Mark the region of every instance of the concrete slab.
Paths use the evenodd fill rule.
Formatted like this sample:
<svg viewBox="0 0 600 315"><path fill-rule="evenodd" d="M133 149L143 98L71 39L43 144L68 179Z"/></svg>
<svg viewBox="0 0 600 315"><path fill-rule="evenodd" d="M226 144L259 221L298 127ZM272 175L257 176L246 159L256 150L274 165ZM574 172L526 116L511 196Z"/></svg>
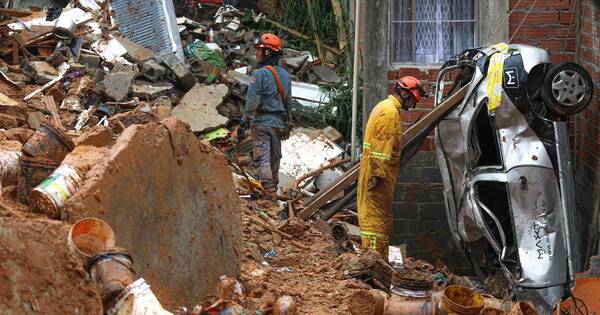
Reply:
<svg viewBox="0 0 600 315"><path fill-rule="evenodd" d="M217 128L223 125L227 122L227 118L219 114L216 107L221 104L229 92L229 88L225 84L213 85L206 85L196 84L191 90L186 93L181 101L173 110L173 117L181 119L189 124L194 132L201 132Z"/></svg>
<svg viewBox="0 0 600 315"><path fill-rule="evenodd" d="M313 73L317 76L320 82L322 82L332 84L337 84L341 83L341 79L337 73L333 70L330 68L326 66L313 66L312 69Z"/></svg>
<svg viewBox="0 0 600 315"><path fill-rule="evenodd" d="M155 83L137 80L132 83L132 95L140 98L143 100L151 100L156 98L160 96L166 95L174 91L174 87L173 84L166 82L159 82Z"/></svg>
<svg viewBox="0 0 600 315"><path fill-rule="evenodd" d="M239 201L225 157L205 142L199 142L187 125L177 119L169 118L159 124L133 125L124 131L103 162L90 170L80 191L68 201L65 209L70 220L89 216L102 218L110 224L116 235L117 245L126 248L133 256L137 273L147 281L164 307L170 309L184 305L193 306L207 294L213 294L221 275L236 276L239 272L239 254L241 250L241 222Z"/></svg>

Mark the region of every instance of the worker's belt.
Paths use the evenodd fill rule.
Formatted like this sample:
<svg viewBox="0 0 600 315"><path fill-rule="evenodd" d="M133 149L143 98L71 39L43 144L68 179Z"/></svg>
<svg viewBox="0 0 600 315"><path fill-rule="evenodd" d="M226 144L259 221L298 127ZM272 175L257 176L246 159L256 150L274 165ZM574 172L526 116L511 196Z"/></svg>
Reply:
<svg viewBox="0 0 600 315"><path fill-rule="evenodd" d="M486 84L486 91L489 96L488 111L494 112L501 103L503 78L503 70L504 60L508 51L508 45L505 43L500 43L491 47L496 51L490 58Z"/></svg>

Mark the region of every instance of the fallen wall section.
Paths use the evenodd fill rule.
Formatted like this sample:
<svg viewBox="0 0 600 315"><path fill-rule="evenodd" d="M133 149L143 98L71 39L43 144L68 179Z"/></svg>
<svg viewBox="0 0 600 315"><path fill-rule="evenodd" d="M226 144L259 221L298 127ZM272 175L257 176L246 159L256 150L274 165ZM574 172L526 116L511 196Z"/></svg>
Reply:
<svg viewBox="0 0 600 315"><path fill-rule="evenodd" d="M194 306L205 294L212 294L221 275L237 275L239 271L239 249L241 237L241 223L239 203L225 157L207 144L199 142L186 124L171 117L159 124L133 125L124 131L108 154L108 159L90 170L81 190L70 199L66 207L70 220L89 216L102 218L108 222L115 232L117 245L125 248L132 254L136 271L150 285L164 307L171 309L183 305Z"/></svg>

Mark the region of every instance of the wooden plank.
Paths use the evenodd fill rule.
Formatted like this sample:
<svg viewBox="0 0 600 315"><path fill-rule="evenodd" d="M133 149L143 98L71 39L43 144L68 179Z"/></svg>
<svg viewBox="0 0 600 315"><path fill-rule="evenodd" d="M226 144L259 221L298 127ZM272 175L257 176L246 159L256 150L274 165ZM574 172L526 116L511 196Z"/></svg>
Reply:
<svg viewBox="0 0 600 315"><path fill-rule="evenodd" d="M62 130L65 130L64 126L63 126L59 116L58 111L53 97L54 96L46 94L48 95L44 95L44 99L46 106L46 107L51 114L54 125L58 128Z"/></svg>
<svg viewBox="0 0 600 315"><path fill-rule="evenodd" d="M316 43L318 53L321 60L324 60L324 55L322 50L320 37L317 30L317 26L315 18L312 9L312 0L306 0L308 14L313 29L315 40L315 45Z"/></svg>
<svg viewBox="0 0 600 315"><path fill-rule="evenodd" d="M341 0L331 0L332 5L334 13L336 17L336 19L338 27L338 33L339 49L342 50L346 48L348 44L346 29L344 23L343 13L342 8L340 1Z"/></svg>
<svg viewBox="0 0 600 315"><path fill-rule="evenodd" d="M337 195L343 192L348 187L358 179L360 164L357 164L340 176L338 181L334 182L326 187L307 201L307 207L297 213L298 217L305 219L312 217L321 207L331 200ZM466 85L456 93L436 107L435 107L422 119L413 125L403 133L403 149L407 147L422 133L427 130L427 127L431 127L432 123L438 122L444 117L455 107L462 101L470 85Z"/></svg>
<svg viewBox="0 0 600 315"><path fill-rule="evenodd" d="M260 219L258 219L254 217L249 217L252 222L262 226L265 228L269 229L271 232L276 233L280 235L284 238L288 240L293 245L300 248L301 249L307 250L310 248L292 238L295 238L291 235L286 233L279 230L275 227Z"/></svg>
<svg viewBox="0 0 600 315"><path fill-rule="evenodd" d="M27 17L33 14L35 12L29 11L22 11L13 9L5 8L0 8L0 15L2 15L14 17Z"/></svg>

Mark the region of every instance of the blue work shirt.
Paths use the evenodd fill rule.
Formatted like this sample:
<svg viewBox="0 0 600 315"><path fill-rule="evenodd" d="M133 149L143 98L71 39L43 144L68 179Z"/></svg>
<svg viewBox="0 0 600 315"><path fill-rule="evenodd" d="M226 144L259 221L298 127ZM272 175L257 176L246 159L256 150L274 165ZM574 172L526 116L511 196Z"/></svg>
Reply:
<svg viewBox="0 0 600 315"><path fill-rule="evenodd" d="M265 68L259 68L253 72L247 92L246 97L245 111L241 122L250 122L254 125L259 125L277 128L285 128L284 119L287 116L286 107L283 102L277 86L275 78L272 72ZM289 101L291 101L291 78L288 72L279 66L275 66L285 93Z"/></svg>

